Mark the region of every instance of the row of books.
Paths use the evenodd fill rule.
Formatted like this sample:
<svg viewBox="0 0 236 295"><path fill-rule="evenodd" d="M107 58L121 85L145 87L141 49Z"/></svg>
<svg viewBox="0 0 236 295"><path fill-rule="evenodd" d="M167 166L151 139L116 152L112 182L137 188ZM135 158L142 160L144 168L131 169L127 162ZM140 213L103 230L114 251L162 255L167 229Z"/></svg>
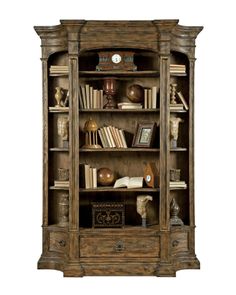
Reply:
<svg viewBox="0 0 236 295"><path fill-rule="evenodd" d="M157 86L154 86L150 88L145 88L144 91L144 109L155 109L157 106Z"/></svg>
<svg viewBox="0 0 236 295"><path fill-rule="evenodd" d="M173 188L183 188L183 189L187 188L187 185L185 181L170 181L170 186L168 187Z"/></svg>
<svg viewBox="0 0 236 295"><path fill-rule="evenodd" d="M79 101L80 105L80 109L102 109L104 104L103 90L94 89L93 86L88 85L90 84L85 84L84 86L80 86Z"/></svg>
<svg viewBox="0 0 236 295"><path fill-rule="evenodd" d="M186 65L178 64L170 64L170 73L173 74L186 74Z"/></svg>
<svg viewBox="0 0 236 295"><path fill-rule="evenodd" d="M124 133L124 130L116 128L117 127L111 126L104 126L99 129L98 132L103 148L127 148L127 145Z"/></svg>
<svg viewBox="0 0 236 295"><path fill-rule="evenodd" d="M49 69L49 72L51 76L61 74L67 74L69 73L69 69L68 66L64 65L51 65Z"/></svg>
<svg viewBox="0 0 236 295"><path fill-rule="evenodd" d="M80 183L80 187L88 189L95 188L97 188L97 168L91 167L90 165L86 164L80 164L79 167Z"/></svg>

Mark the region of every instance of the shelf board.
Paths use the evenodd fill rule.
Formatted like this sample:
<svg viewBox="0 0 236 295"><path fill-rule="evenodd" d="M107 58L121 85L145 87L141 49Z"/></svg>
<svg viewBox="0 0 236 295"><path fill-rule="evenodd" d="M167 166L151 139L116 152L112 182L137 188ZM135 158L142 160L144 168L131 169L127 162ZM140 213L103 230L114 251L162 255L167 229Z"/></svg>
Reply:
<svg viewBox="0 0 236 295"><path fill-rule="evenodd" d="M83 191L84 193L101 192L142 192L147 193L154 192L158 192L161 190L158 188L129 188L131 189L126 188L122 188L104 187L96 187L98 188L93 188L89 189L81 188L78 190L82 193Z"/></svg>
<svg viewBox="0 0 236 295"><path fill-rule="evenodd" d="M187 113L187 110L172 110L174 109L170 110L171 113Z"/></svg>
<svg viewBox="0 0 236 295"><path fill-rule="evenodd" d="M59 73L50 73L49 76L52 77L66 77L66 79L69 75L69 73L61 73L57 72Z"/></svg>
<svg viewBox="0 0 236 295"><path fill-rule="evenodd" d="M52 190L69 190L69 187L62 187L54 186L50 186L49 189Z"/></svg>
<svg viewBox="0 0 236 295"><path fill-rule="evenodd" d="M104 148L94 149L84 148L80 148L79 151L82 152L93 152L91 153L98 152L158 152L161 150L158 148Z"/></svg>
<svg viewBox="0 0 236 295"><path fill-rule="evenodd" d="M50 148L49 150L53 152L69 152L69 149L67 148L58 148L54 147L56 148Z"/></svg>
<svg viewBox="0 0 236 295"><path fill-rule="evenodd" d="M171 78L172 77L176 77L174 76L179 77L186 77L187 75L187 73L170 73Z"/></svg>
<svg viewBox="0 0 236 295"><path fill-rule="evenodd" d="M175 190L187 190L188 187L183 188L179 187L173 187L168 189L172 191Z"/></svg>
<svg viewBox="0 0 236 295"><path fill-rule="evenodd" d="M52 113L68 113L69 111L69 107L49 107L49 112Z"/></svg>
<svg viewBox="0 0 236 295"><path fill-rule="evenodd" d="M79 74L81 76L85 76L100 77L111 76L115 76L120 77L118 76L125 77L157 77L160 75L159 71L153 71L149 70L151 71L80 71Z"/></svg>
<svg viewBox="0 0 236 295"><path fill-rule="evenodd" d="M105 113L113 113L136 112L142 113L143 112L147 113L154 112L159 112L160 110L159 108L153 109L120 109L116 108L118 109L80 109L79 112L82 113L98 112Z"/></svg>
<svg viewBox="0 0 236 295"><path fill-rule="evenodd" d="M187 151L187 148L177 147L179 148L174 148L170 149L170 152L178 152Z"/></svg>

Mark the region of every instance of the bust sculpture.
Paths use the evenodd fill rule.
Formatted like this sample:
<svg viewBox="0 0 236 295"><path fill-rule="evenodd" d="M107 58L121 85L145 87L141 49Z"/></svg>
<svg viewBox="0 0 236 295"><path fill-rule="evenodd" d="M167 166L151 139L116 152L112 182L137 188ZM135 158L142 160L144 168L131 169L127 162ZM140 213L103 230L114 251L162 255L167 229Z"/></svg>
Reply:
<svg viewBox="0 0 236 295"><path fill-rule="evenodd" d="M179 130L179 123L185 122L180 118L176 117L170 117L170 132L171 144L171 148L175 148L177 147L177 143Z"/></svg>
<svg viewBox="0 0 236 295"><path fill-rule="evenodd" d="M58 134L60 137L62 141L62 144L61 144L64 148L64 143L67 142L68 142L69 138L69 121L67 115L66 117L64 116L60 116L57 121L57 126Z"/></svg>
<svg viewBox="0 0 236 295"><path fill-rule="evenodd" d="M148 202L148 201L152 201L153 199L153 197L149 195L139 195L141 196L137 196L137 201L136 203L137 207L137 211L140 216L141 214L142 222L142 226L145 227L146 227L146 223L147 211L146 206Z"/></svg>

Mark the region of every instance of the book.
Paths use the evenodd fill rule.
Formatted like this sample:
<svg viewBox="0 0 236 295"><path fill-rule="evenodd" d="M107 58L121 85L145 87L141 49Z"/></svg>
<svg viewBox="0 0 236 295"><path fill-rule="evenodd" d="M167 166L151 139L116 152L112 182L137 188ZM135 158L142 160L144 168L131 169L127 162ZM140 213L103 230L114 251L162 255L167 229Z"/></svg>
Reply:
<svg viewBox="0 0 236 295"><path fill-rule="evenodd" d="M69 187L69 181L65 181L55 180L54 182L54 186L57 187Z"/></svg>
<svg viewBox="0 0 236 295"><path fill-rule="evenodd" d="M117 104L119 109L142 109L142 104L140 103L133 103L121 102L123 103L119 103Z"/></svg>
<svg viewBox="0 0 236 295"><path fill-rule="evenodd" d="M157 86L153 86L151 90L152 90L152 108L155 109L157 105Z"/></svg>
<svg viewBox="0 0 236 295"><path fill-rule="evenodd" d="M143 186L143 177L129 177L128 176L121 178L117 179L114 185L114 188L120 188L124 187L131 188L142 188Z"/></svg>
<svg viewBox="0 0 236 295"><path fill-rule="evenodd" d="M183 104L186 110L190 109L189 108L187 103L182 93L181 92L180 90L178 93L177 91L177 95Z"/></svg>
<svg viewBox="0 0 236 295"><path fill-rule="evenodd" d="M170 110L183 110L184 108L183 104L170 104L169 107Z"/></svg>

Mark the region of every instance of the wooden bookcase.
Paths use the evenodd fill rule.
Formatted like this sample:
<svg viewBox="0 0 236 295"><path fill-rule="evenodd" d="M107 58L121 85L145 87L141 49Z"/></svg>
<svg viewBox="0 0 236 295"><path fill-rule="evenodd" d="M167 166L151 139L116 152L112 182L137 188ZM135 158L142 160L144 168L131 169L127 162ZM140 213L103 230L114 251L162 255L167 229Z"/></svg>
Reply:
<svg viewBox="0 0 236 295"><path fill-rule="evenodd" d="M62 271L66 276L107 275L138 275L175 276L177 271L183 269L199 269L200 264L195 254L194 183L194 85L195 39L203 27L178 26L178 20L128 21L105 21L61 20L58 26L36 26L35 30L41 39L42 55L43 103L43 251L38 263L38 269L54 269ZM157 107L153 109L82 109L79 100L81 85L89 84L98 89L102 89L104 77L115 77L118 86L115 101L120 102L125 96L127 87L132 84L138 84L145 88L157 87ZM125 188L101 187L86 189L81 186L80 164L84 163L96 168L108 167L120 177L127 176L143 176L145 164L154 161L159 172L159 183L155 188L146 187L130 189ZM84 123L91 118L96 121L98 126L111 125L124 130L131 136L126 138L128 148L102 148L94 149L84 148ZM92 226L92 202L120 202L124 205L125 225L119 228L97 228ZM96 71L99 51L115 52L124 50L134 52L134 63L137 67L137 71L118 70ZM153 146L140 148L132 147L132 139L136 126L140 122L156 123L157 129ZM170 84L177 84L177 90L182 92L189 109L170 110ZM147 206L147 226L143 228L141 218L136 209L136 200L138 195L150 195L153 199ZM170 141L170 120L173 116L180 119L177 147L172 147ZM63 97L69 90L69 104L63 108L55 108L55 87L63 88ZM169 187L170 177L170 169L181 169L181 180L185 181L187 187ZM62 144L58 131L58 122L62 117L68 119L69 138ZM58 179L58 168L69 169L69 186L55 186L54 181ZM183 225L171 225L170 214L173 198L177 202L179 209L178 217L183 221ZM186 66L186 72L169 72L172 64ZM68 66L68 71L59 70L52 73L52 66ZM60 214L65 215L68 209L68 222L62 223Z"/></svg>

